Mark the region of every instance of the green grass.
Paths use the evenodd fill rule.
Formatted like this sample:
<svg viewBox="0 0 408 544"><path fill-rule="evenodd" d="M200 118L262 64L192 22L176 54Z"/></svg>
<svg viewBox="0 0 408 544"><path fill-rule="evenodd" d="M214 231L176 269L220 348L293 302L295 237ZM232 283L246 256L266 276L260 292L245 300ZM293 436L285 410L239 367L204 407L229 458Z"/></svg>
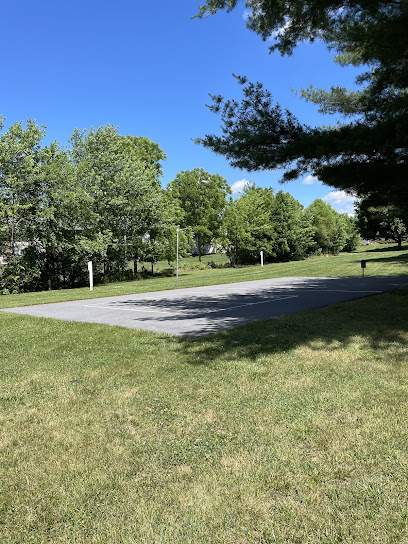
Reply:
<svg viewBox="0 0 408 544"><path fill-rule="evenodd" d="M37 543L114 544L263 544L404 543L408 541L408 453L407 444L408 426L408 288L389 293L233 329L199 339L185 339L94 324L72 323L5 313L0 314L1 359L0 368L0 543L5 544ZM352 267L355 256L340 256L341 267ZM367 270L379 265L374 260Z"/></svg>
<svg viewBox="0 0 408 544"><path fill-rule="evenodd" d="M396 251L394 246L366 246L353 253L342 253L336 256L324 256L312 257L302 261L283 263L267 264L262 269L259 265L253 266L244 266L236 268L224 268L200 270L191 270L192 265L199 263L197 258L191 258L183 262L188 266L187 270L181 269L179 276L179 287L192 287L279 277L293 277L297 276L312 277L361 276L360 260L365 259L367 263L366 276L383 276L408 275L408 252L406 247L403 251ZM143 280L115 283L96 286L93 292L86 288L0 296L0 308L4 308L28 305L120 295L172 289L175 289L175 276L165 277L158 276ZM211 260L225 261L225 256L207 256L202 259L204 264Z"/></svg>

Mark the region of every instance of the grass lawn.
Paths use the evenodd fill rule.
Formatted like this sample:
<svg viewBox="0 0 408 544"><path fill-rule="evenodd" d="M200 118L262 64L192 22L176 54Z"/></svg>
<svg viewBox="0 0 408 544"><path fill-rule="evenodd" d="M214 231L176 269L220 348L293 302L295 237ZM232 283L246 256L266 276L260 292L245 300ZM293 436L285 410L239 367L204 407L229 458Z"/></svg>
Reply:
<svg viewBox="0 0 408 544"><path fill-rule="evenodd" d="M1 356L0 375L0 542L5 543L181 543L391 543L408 541L408 448L408 372L407 363L408 323L408 288L381 295L250 325L194 340L91 324L71 323L10 314L0 315Z"/></svg>
<svg viewBox="0 0 408 544"><path fill-rule="evenodd" d="M312 257L302 261L267 264L262 269L259 265L245 266L234 268L220 268L201 270L190 268L198 263L198 258L185 259L182 264L188 269L181 269L179 275L179 287L192 287L280 277L330 277L361 276L360 260L367 260L367 267L365 272L366 276L383 276L408 275L408 246L402 251L395 251L396 246L378 245L376 246L366 246L353 253L342 253L336 256L324 256ZM13 295L0 296L0 308L4 308L46 303L139 293L163 290L174 289L176 281L174 275L167 277L157 276L142 280L113 283L96 286L93 292L89 292L89 288L71 289ZM226 261L225 255L211 255L203 257L204 264L212 260L219 264ZM159 268L165 265L169 267L167 263L159 263Z"/></svg>
<svg viewBox="0 0 408 544"><path fill-rule="evenodd" d="M0 544L42 543L109 544L201 544L342 543L374 544L408 542L408 366L408 288L389 293L248 325L198 339L187 339L94 324L72 323L4 313L0 315L1 360L0 371ZM367 271L402 273L407 253L381 252L322 259L326 266L352 272L359 258L371 258ZM313 269L313 260L282 265L292 270L291 265ZM261 270L249 267L230 271L254 276ZM0 300L15 300L19 296L4 296ZM133 285L151 284L159 280L151 280Z"/></svg>

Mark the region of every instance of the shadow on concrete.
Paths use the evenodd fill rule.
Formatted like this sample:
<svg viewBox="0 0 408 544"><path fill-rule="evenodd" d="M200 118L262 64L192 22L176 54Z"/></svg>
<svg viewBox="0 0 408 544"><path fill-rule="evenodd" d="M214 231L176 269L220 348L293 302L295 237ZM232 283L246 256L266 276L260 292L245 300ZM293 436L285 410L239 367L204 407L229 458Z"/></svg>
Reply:
<svg viewBox="0 0 408 544"><path fill-rule="evenodd" d="M298 345L307 345L317 350L320 344L345 347L356 334L363 337L375 348L391 342L403 343L408 324L408 287L400 291L397 287L408 286L408 277L393 277L303 278L282 278L196 288L78 301L9 309L3 311L73 321L105 324L177 335L183 338L175 342L185 354L187 362L194 364L208 364L216 356L256 358L263 354L283 352ZM373 297L381 291L395 290L387 294ZM363 297L368 297L363 300L339 304ZM199 340L195 338L203 335L207 335Z"/></svg>
<svg viewBox="0 0 408 544"><path fill-rule="evenodd" d="M292 278L286 278L279 283L257 288L256 292L239 292L239 283L232 289L221 285L213 287L213 294L192 294L187 297L182 291L161 296L156 292L153 297L131 298L113 302L106 307L133 309L147 309L146 313L132 317L133 321L148 326L152 322L164 331L193 337L257 321L253 333L259 328L259 321L334 304L372 295L387 289L394 289L408 282L408 278L375 278L371 277L361 278L297 278L295 283Z"/></svg>
<svg viewBox="0 0 408 544"><path fill-rule="evenodd" d="M226 330L199 338L190 339L184 338L179 340L179 347L184 356L185 363L193 365L211 365L214 359L239 361L243 359L256 361L261 357L266 355L284 353L294 348L305 346L316 352L329 349L333 351L346 348L351 344L355 345L356 337L360 337L363 344L367 344L372 350L379 350L379 356L383 357L384 349L393 348L392 359L384 362L393 365L397 368L408 364L408 287L398 289L379 295L310 311L285 316L281 318L251 323L240 327Z"/></svg>

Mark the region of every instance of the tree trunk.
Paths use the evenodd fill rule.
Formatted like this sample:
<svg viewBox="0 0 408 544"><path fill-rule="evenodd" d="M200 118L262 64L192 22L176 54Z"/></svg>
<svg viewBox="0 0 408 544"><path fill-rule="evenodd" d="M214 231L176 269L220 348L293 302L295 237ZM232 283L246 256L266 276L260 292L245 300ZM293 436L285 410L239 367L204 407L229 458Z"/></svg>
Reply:
<svg viewBox="0 0 408 544"><path fill-rule="evenodd" d="M138 258L136 254L134 257L134 274L137 275L138 271L138 262L137 260Z"/></svg>
<svg viewBox="0 0 408 544"><path fill-rule="evenodd" d="M397 240L398 246L398 250L402 250L402 235L400 234L398 234L398 238Z"/></svg>
<svg viewBox="0 0 408 544"><path fill-rule="evenodd" d="M10 252L11 258L11 262L13 265L16 275L16 264L15 245L15 227L14 216L12 217L11 230L11 241L10 239L11 245Z"/></svg>
<svg viewBox="0 0 408 544"><path fill-rule="evenodd" d="M197 238L197 245L199 261L201 264L201 248L200 239L198 235Z"/></svg>

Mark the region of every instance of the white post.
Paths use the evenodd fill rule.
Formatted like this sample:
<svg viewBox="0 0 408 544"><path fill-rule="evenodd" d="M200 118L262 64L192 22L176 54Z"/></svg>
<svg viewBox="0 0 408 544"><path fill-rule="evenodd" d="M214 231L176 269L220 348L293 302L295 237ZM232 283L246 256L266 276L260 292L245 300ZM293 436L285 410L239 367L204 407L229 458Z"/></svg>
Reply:
<svg viewBox="0 0 408 544"><path fill-rule="evenodd" d="M90 290L93 291L93 268L92 261L90 261L88 262L89 280L90 286Z"/></svg>
<svg viewBox="0 0 408 544"><path fill-rule="evenodd" d="M264 252L262 251L260 252L261 262L261 267L263 267L264 263Z"/></svg>
<svg viewBox="0 0 408 544"><path fill-rule="evenodd" d="M176 288L178 288L178 275L179 257L179 228L177 228L177 240L176 259Z"/></svg>

